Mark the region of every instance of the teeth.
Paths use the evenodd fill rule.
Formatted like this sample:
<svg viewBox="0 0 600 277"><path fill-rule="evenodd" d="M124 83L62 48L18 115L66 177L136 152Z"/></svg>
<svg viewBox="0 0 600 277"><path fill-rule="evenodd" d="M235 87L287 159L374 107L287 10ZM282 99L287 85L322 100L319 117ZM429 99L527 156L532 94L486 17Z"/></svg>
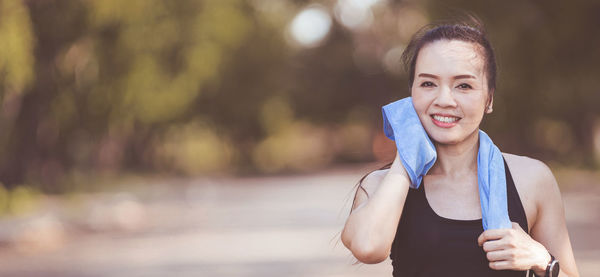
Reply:
<svg viewBox="0 0 600 277"><path fill-rule="evenodd" d="M448 117L436 115L433 115L433 118L438 121L446 123L451 123L456 121L460 118L456 117Z"/></svg>

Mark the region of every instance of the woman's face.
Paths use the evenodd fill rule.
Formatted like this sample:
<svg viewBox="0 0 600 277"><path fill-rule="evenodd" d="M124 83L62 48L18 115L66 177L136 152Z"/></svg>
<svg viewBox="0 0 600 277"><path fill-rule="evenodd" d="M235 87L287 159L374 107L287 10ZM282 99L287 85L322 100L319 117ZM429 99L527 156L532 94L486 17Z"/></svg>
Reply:
<svg viewBox="0 0 600 277"><path fill-rule="evenodd" d="M414 106L424 128L434 142L441 144L457 144L470 138L476 138L478 129L484 113L492 110L485 110L488 99L487 81L484 70L484 60L476 44L457 40L438 40L423 47L418 54L415 67L415 76L411 91Z"/></svg>

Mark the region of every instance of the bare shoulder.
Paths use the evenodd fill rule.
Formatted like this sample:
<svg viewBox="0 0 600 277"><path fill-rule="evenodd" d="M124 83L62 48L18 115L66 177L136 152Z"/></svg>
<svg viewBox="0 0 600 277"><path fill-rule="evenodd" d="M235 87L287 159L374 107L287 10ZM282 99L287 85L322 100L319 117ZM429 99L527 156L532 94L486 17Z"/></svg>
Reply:
<svg viewBox="0 0 600 277"><path fill-rule="evenodd" d="M550 168L542 161L528 157L505 153L502 153L505 159L512 176L515 185L528 218L529 227L532 227L538 219L539 212L545 208L546 203L557 203L561 198L557 182Z"/></svg>
<svg viewBox="0 0 600 277"><path fill-rule="evenodd" d="M507 153L503 153L504 157L515 182L519 181L519 183L530 186L532 186L537 189L549 188L547 186L553 185L556 181L549 167L542 161L525 156L521 156Z"/></svg>
<svg viewBox="0 0 600 277"><path fill-rule="evenodd" d="M389 169L383 169L379 170L376 170L368 174L365 178L361 184L361 186L366 192L369 196L373 195L373 194L386 176Z"/></svg>

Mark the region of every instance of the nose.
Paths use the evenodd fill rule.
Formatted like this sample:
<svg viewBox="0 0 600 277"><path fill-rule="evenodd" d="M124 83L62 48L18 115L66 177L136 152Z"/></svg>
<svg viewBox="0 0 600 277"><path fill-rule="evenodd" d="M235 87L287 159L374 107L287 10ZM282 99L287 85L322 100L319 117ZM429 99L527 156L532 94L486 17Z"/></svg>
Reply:
<svg viewBox="0 0 600 277"><path fill-rule="evenodd" d="M453 97L451 88L450 88L446 86L441 86L439 90L439 93L435 99L433 104L444 108L448 107L452 108L457 106L457 104Z"/></svg>

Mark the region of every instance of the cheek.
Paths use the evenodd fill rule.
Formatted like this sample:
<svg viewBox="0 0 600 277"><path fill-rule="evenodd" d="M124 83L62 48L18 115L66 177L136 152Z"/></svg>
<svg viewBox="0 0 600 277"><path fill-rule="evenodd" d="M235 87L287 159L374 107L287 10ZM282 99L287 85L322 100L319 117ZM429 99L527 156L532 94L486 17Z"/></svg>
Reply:
<svg viewBox="0 0 600 277"><path fill-rule="evenodd" d="M433 100L430 96L434 94L429 93L429 94L424 91L422 91L422 89L418 87L413 87L411 90L411 96L413 100L413 104L418 113L419 112L425 111Z"/></svg>
<svg viewBox="0 0 600 277"><path fill-rule="evenodd" d="M413 105L418 115L421 116L426 113L428 107L430 102L420 94L418 93L413 93L412 97L413 101Z"/></svg>
<svg viewBox="0 0 600 277"><path fill-rule="evenodd" d="M463 100L462 109L464 114L466 118L470 118L469 123L479 124L480 123L485 111L485 99L482 100L480 97L469 97Z"/></svg>

